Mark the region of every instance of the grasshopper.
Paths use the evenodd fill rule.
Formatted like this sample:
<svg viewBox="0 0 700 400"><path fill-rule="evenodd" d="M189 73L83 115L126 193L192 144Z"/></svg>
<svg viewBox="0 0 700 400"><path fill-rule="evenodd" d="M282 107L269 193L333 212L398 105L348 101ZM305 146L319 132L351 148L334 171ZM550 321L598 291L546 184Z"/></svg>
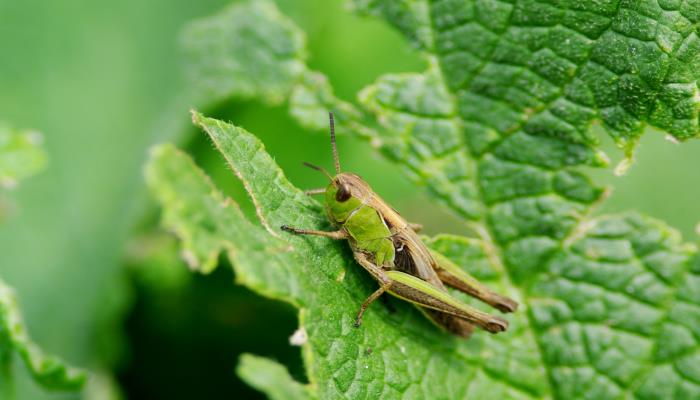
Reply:
<svg viewBox="0 0 700 400"><path fill-rule="evenodd" d="M455 335L466 338L470 336L475 325L491 333L506 331L508 324L504 319L485 313L461 302L447 292L445 284L478 299L504 312L514 312L518 304L513 300L493 292L444 256L428 248L422 241L417 233L421 226L409 223L371 189L368 183L354 173L341 172L335 137L333 115L329 112L332 151L336 175L332 176L323 168L307 163L303 164L322 173L331 181L327 187L305 191L309 195L324 195L327 215L331 223L339 228L335 231L324 231L296 228L283 225L282 230L296 234L321 236L337 240L348 240L355 259L381 286L363 302L355 319L355 326L360 327L363 316L369 305L386 292L417 305L420 310L439 327Z"/></svg>

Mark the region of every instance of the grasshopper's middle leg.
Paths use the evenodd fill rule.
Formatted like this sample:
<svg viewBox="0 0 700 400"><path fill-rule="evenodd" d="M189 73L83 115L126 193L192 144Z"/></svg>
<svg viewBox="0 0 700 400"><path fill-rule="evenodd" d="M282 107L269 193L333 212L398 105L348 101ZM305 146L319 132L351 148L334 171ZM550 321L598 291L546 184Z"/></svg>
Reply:
<svg viewBox="0 0 700 400"><path fill-rule="evenodd" d="M363 302L355 320L355 328L361 325L363 315L368 307L372 303L391 287L392 282L381 268L376 266L369 261L363 253L355 251L355 257L358 262L374 276L379 282L381 286ZM349 235L344 229L332 232L297 228L285 225L281 226L282 230L296 234L300 234L321 236L331 238L337 240L348 239Z"/></svg>
<svg viewBox="0 0 700 400"><path fill-rule="evenodd" d="M367 298L362 304L355 320L355 327L359 327L362 322L362 318L366 310L369 306L373 302L388 290L389 290L393 283L384 270L370 261L365 254L360 251L353 249L354 256L357 262L371 274L379 283L380 287Z"/></svg>
<svg viewBox="0 0 700 400"><path fill-rule="evenodd" d="M372 302L373 302L388 290L391 286L391 280L386 284L382 284L382 286L370 295L362 304L358 313L356 317L354 326L359 327L362 322L362 318L366 310Z"/></svg>

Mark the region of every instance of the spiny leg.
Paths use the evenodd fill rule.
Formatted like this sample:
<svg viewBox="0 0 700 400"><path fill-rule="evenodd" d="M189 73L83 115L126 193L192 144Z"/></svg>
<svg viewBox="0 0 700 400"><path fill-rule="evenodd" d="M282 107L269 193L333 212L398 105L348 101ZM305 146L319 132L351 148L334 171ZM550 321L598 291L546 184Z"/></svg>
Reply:
<svg viewBox="0 0 700 400"><path fill-rule="evenodd" d="M355 325L356 327L360 325L363 314L371 303L379 297L391 287L392 283L391 279L389 279L384 270L370 261L365 253L354 248L353 249L353 255L357 262L377 280L380 285L380 288L367 298L363 303L359 312L357 315Z"/></svg>
<svg viewBox="0 0 700 400"><path fill-rule="evenodd" d="M421 311L437 325L450 333L463 338L469 338L472 334L474 330L474 325L465 320L455 316L434 310L421 307L418 307Z"/></svg>
<svg viewBox="0 0 700 400"><path fill-rule="evenodd" d="M507 313L513 312L518 308L518 303L511 299L494 292L480 284L475 284L456 277L443 269L437 269L438 276L443 283L447 285L482 301L488 304L502 312Z"/></svg>
<svg viewBox="0 0 700 400"><path fill-rule="evenodd" d="M337 231L331 231L333 232L315 230L296 228L285 225L281 225L281 229L291 233L305 235L311 235L327 237L332 239L339 240L348 239L348 234L345 230L341 229Z"/></svg>
<svg viewBox="0 0 700 400"><path fill-rule="evenodd" d="M364 268L380 283L381 287L376 291L363 303L361 311L358 315L360 319L365 310L376 298L387 290L396 296L420 306L463 319L468 324L477 325L490 332L495 333L507 330L508 323L503 319L487 314L460 302L446 293L427 282L416 277L399 271L386 271L369 260L366 254L353 248L353 253L357 262ZM465 337L468 336L468 326L463 326L463 333L451 332Z"/></svg>
<svg viewBox="0 0 700 400"><path fill-rule="evenodd" d="M495 316L490 315L470 306L465 304L427 282L416 277L399 271L389 271L385 274L392 282L390 293L420 306L431 309L463 319L492 333L496 333L501 332L507 329L508 325L507 321Z"/></svg>
<svg viewBox="0 0 700 400"><path fill-rule="evenodd" d="M389 283L382 285L363 302L358 313L356 317L354 326L359 327L362 322L362 318L366 310L372 302L373 302L378 298L391 287L391 281Z"/></svg>
<svg viewBox="0 0 700 400"><path fill-rule="evenodd" d="M446 257L438 252L431 250L431 254L436 261L435 270L440 280L445 284L465 293L482 301L505 313L513 312L518 308L518 303L513 300L492 291L468 273L459 267Z"/></svg>

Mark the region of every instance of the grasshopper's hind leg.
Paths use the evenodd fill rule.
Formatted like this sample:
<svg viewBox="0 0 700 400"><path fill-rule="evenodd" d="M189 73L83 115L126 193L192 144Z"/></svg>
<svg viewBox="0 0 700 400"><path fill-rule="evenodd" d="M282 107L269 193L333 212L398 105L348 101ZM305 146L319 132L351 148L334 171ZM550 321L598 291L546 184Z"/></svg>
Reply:
<svg viewBox="0 0 700 400"><path fill-rule="evenodd" d="M432 313L431 318L452 333L465 337L470 334L468 324L474 324L492 333L502 332L507 329L508 323L503 319L492 316L460 302L443 291L417 277L398 271L386 271L371 262L362 251L354 251L355 260L362 266L380 283L381 287L371 295L367 299L363 304L357 318L356 322L361 323L361 318L368 306L386 290L393 295L428 309L464 320L465 324L451 322L456 329L456 324L461 325L458 332L446 323L447 316L442 316Z"/></svg>
<svg viewBox="0 0 700 400"><path fill-rule="evenodd" d="M495 316L490 315L463 303L451 296L446 292L419 278L399 271L388 271L387 276L392 282L390 293L398 297L411 302L419 306L430 309L462 319L483 329L492 333L498 333L506 330L508 326L507 321Z"/></svg>
<svg viewBox="0 0 700 400"><path fill-rule="evenodd" d="M420 311L426 315L430 319L438 326L443 329L452 334L466 339L470 337L474 330L474 325L465 320L452 315L440 312L435 310L418 307Z"/></svg>
<svg viewBox="0 0 700 400"><path fill-rule="evenodd" d="M440 280L445 284L480 300L490 305L504 313L513 312L517 309L518 303L511 299L494 292L489 289L475 278L453 263L445 256L435 251L431 250L431 254L437 263L435 270Z"/></svg>

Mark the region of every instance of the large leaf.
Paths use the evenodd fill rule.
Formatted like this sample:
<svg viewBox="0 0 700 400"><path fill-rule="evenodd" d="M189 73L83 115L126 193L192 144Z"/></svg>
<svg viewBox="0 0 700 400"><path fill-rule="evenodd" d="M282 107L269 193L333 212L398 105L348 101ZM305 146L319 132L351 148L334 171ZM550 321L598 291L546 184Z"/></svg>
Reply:
<svg viewBox="0 0 700 400"><path fill-rule="evenodd" d="M690 272L692 253L662 224L634 215L593 220L571 237L565 249L544 241L535 241L518 255L519 274L508 276L503 268L493 268L499 258L491 244L480 240L443 236L430 241L430 245L448 255L479 278L519 299L526 307L512 318L510 331L501 335L476 334L469 342L451 338L440 332L409 306L401 306L395 314L375 304L360 330L352 328L353 313L375 285L349 256L346 246L321 238L286 236L277 227L283 224L329 229L318 204L290 185L256 137L232 125L195 115L251 194L261 223L248 222L232 201L218 192L187 156L168 145L156 148L146 173L151 189L165 207L164 224L184 239L189 262L196 267L211 266L218 253L225 250L235 267L237 280L265 294L291 302L300 308L300 324L310 338L303 348L310 379L322 398L361 398L414 396L459 397L507 396L516 398L567 395L592 385L592 394L615 396L657 374L676 370L656 361L683 354L676 362L692 374L692 354L686 350L695 348L693 318L700 317L695 272ZM677 390L695 390L691 383L681 375ZM548 249L547 254L524 254L529 248ZM687 334L670 336L660 335L670 329ZM659 386L636 386L641 393ZM517 290L512 283L513 279L527 289Z"/></svg>
<svg viewBox="0 0 700 400"><path fill-rule="evenodd" d="M633 144L647 123L661 128L680 140L698 136L697 80L700 60L700 39L697 35L696 24L700 19L696 2L612 1L511 2L487 0L404 1L400 0L353 0L358 8L383 17L411 38L424 37L419 43L422 49L436 57L445 77L444 82L453 97L455 116L465 121L474 154L481 154L498 146L509 137L517 137L518 133L554 139L558 142L595 145L598 141L587 132L592 120L601 120L612 136L622 145ZM576 162L591 161L591 156Z"/></svg>
<svg viewBox="0 0 700 400"><path fill-rule="evenodd" d="M544 372L527 354L504 345L496 346L493 338L483 334L466 343L443 334L410 306L402 306L393 315L379 304L374 306L360 329L353 328L353 319L359 305L376 284L353 262L344 244L317 238L288 236L278 228L281 224L329 229L319 205L290 184L256 138L240 128L196 115L195 120L205 128L249 190L261 222L256 224L246 220L236 206L213 187L204 174L195 167L190 158L169 145L155 148L147 170L149 186L165 208L164 223L183 239L192 266L208 266L220 251L226 251L236 270L237 281L268 295L288 301L300 308L300 329L307 331L308 341L303 347L312 386L317 387L321 397L376 397L381 394L394 398L405 392L417 394L442 393L444 397L466 392L476 380L461 379L476 374L475 363L482 359L478 353L517 352L522 356L522 375L540 375ZM473 271L486 280L497 280L500 275L483 264L484 251L478 246L445 239L447 245L455 244L454 252L468 259L479 259L482 271ZM522 350L535 345L523 326L524 320L512 330L512 343L524 343ZM455 385L431 388L428 383L456 379Z"/></svg>
<svg viewBox="0 0 700 400"><path fill-rule="evenodd" d="M427 47L435 66L424 74L388 75L362 93L361 101L388 129L378 131L386 153L404 165L416 179L425 183L436 196L471 222L493 251L493 265L502 265L528 305L527 313L547 375L549 391L554 397L589 396L593 397L688 398L700 396L700 374L696 367L699 355L697 323L699 309L696 268L691 266L695 251L661 224L636 215L587 218L592 205L601 199L601 191L573 167L605 165L605 158L597 148L598 141L587 129L597 118L622 147L630 150L646 124L656 125L680 140L698 136L696 83L699 54L694 24L698 16L685 5L676 10L664 10L655 2L565 3L557 7L533 2L517 3L444 1L431 3L429 14L433 43ZM392 12L381 11L389 21L397 22Z"/></svg>
<svg viewBox="0 0 700 400"><path fill-rule="evenodd" d="M231 239L212 214L203 225L183 214L167 218L176 208L160 195L166 209L166 222L186 239L204 228L217 246L205 247L210 255L228 248L240 279L261 292L288 300L301 307L301 324L310 337L304 349L310 378L320 397L454 397L493 398L553 397L628 398L691 398L700 396L700 323L700 262L695 247L683 243L676 233L660 222L635 214L590 218L591 208L605 196L579 168L608 165L589 126L599 120L629 157L645 125L657 126L679 140L698 136L697 65L700 53L696 31L697 13L689 2L572 2L424 1L355 1L357 9L386 18L427 55L431 66L424 74L386 75L359 95L365 112L334 98L326 79L307 70L291 90L291 110L306 126L319 127L323 109L340 108L342 125L371 141L440 200L462 216L479 239L440 237L430 242L485 281L518 299L523 305L504 336L477 335L467 343L444 336L405 306L395 316L376 306L361 331L350 329L351 314L373 286L351 261L344 247L319 239L283 237L275 228L281 224L328 228L317 205L292 188L256 140L240 129L217 121L196 117L249 190L264 228L257 235L270 237L256 243ZM261 251L283 257L270 249L284 248L288 240L292 248L282 261L249 266L242 258ZM195 167L183 164L178 174L158 174L151 186L177 186L184 171ZM156 157L150 171L164 170L183 155ZM198 202L187 207L208 215ZM198 192L181 187L177 197ZM223 200L213 187L202 191Z"/></svg>

